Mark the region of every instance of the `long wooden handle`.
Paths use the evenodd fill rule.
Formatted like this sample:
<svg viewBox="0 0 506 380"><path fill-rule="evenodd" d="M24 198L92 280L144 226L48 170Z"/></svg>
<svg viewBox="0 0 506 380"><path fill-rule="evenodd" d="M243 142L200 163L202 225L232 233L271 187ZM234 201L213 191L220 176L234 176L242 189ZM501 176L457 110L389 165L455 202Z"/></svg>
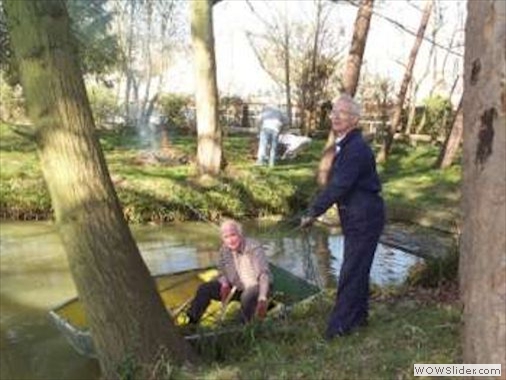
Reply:
<svg viewBox="0 0 506 380"><path fill-rule="evenodd" d="M233 286L230 292L226 298L222 303L222 307L220 319L220 322L223 321L225 316L228 305L232 299L237 289L237 287L235 286Z"/></svg>
<svg viewBox="0 0 506 380"><path fill-rule="evenodd" d="M193 298L194 297L191 297L185 301L177 308L173 311L171 313L173 319L176 319L181 312L190 304Z"/></svg>

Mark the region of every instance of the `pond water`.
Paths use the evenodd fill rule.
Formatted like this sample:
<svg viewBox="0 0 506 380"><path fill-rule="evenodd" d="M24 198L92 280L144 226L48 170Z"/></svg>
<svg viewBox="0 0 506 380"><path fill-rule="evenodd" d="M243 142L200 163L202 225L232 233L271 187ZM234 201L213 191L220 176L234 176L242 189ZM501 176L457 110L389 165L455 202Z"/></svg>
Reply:
<svg viewBox="0 0 506 380"><path fill-rule="evenodd" d="M96 361L79 356L50 323L47 314L48 310L76 294L62 246L53 224L49 222L25 222L0 223L0 379L99 379L98 365ZM263 243L269 260L320 286L335 287L342 259L343 241L342 236L315 229L306 233L272 224L251 224L244 226L247 234L255 237ZM137 226L132 229L144 259L153 274L167 273L212 265L216 258L216 251L219 241L216 226L204 223L185 223L171 226ZM409 268L421 259L401 251L379 245L371 272L371 283L382 286L401 283L405 278Z"/></svg>

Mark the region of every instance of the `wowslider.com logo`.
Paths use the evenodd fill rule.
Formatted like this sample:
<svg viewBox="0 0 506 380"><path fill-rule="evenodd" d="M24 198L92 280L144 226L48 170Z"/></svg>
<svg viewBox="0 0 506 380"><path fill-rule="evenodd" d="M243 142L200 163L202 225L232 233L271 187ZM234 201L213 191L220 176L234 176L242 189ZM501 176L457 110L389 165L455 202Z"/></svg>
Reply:
<svg viewBox="0 0 506 380"><path fill-rule="evenodd" d="M500 377L501 375L501 364L414 364L414 376L472 376L479 377L477 376Z"/></svg>

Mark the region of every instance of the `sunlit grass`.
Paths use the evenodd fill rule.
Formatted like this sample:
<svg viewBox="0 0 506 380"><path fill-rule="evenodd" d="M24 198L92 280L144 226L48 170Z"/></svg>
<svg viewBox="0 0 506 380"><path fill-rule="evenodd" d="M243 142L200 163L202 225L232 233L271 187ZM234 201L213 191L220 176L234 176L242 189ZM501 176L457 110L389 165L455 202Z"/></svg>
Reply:
<svg viewBox="0 0 506 380"><path fill-rule="evenodd" d="M202 379L370 379L413 379L413 363L459 363L461 359L459 336L461 313L458 305L433 302L425 303L404 296L393 302L372 302L369 326L359 329L350 335L326 342L322 337L333 302L333 292L329 292L313 303L300 305L288 319L266 322L260 325L247 326L239 337L224 337L211 343L202 343L199 351L205 363L195 371L181 371L174 377L181 379L197 378Z"/></svg>
<svg viewBox="0 0 506 380"><path fill-rule="evenodd" d="M191 165L170 163L143 162L143 155L148 151L136 143L135 136L124 131L101 131L100 137L109 169L128 220L132 223L154 221L163 222L204 218L214 219L226 216L241 219L278 215L289 216L301 213L316 194L315 172L325 140L316 140L294 160L281 161L273 168L255 166L256 136L252 135L224 137L224 154L228 164L224 174L218 179L206 184L199 183L195 176L195 168ZM429 145L411 147L398 143L386 165L378 166L383 185L383 194L390 208L422 210L424 212L447 213L451 219L457 212L460 195L461 165L454 165L445 170L437 170L433 168L439 148ZM52 214L50 201L37 157L34 143L16 134L5 124L0 124L0 206L4 217L45 218ZM171 147L193 159L196 151L196 139L192 136L176 136L171 141Z"/></svg>

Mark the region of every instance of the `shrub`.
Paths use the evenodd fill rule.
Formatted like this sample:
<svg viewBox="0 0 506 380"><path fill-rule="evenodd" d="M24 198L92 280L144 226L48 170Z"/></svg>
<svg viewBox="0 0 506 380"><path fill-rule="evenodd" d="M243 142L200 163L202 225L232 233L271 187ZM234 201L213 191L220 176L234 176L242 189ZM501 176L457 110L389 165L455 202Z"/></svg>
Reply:
<svg viewBox="0 0 506 380"><path fill-rule="evenodd" d="M90 105L94 118L97 129L105 127L108 122L114 119L114 117L118 115L119 111L119 107L116 101L116 97L113 90L103 85L97 84L88 84L87 89Z"/></svg>
<svg viewBox="0 0 506 380"><path fill-rule="evenodd" d="M408 285L416 286L420 286L428 288L435 288L447 283L455 283L458 279L459 255L459 250L457 240L456 240L452 248L448 250L447 254L443 257L433 258L427 258L424 263L421 263L412 267L406 281Z"/></svg>
<svg viewBox="0 0 506 380"><path fill-rule="evenodd" d="M453 111L450 99L439 95L435 95L424 100L425 112L424 110L425 116L423 132L430 134L433 140L435 140L440 136L446 136L446 135L451 127L452 113Z"/></svg>
<svg viewBox="0 0 506 380"><path fill-rule="evenodd" d="M191 106L192 102L192 98L190 96L179 94L163 94L158 101L158 104L160 108L160 112L166 121L167 127L172 130L178 130L186 133L195 131L195 127L196 123L195 118L195 113Z"/></svg>
<svg viewBox="0 0 506 380"><path fill-rule="evenodd" d="M0 92L1 96L0 107L0 119L5 122L9 122L16 123L26 119L26 116L24 110L24 98L22 93L22 89L20 85L11 86L8 82L3 70L0 74Z"/></svg>

